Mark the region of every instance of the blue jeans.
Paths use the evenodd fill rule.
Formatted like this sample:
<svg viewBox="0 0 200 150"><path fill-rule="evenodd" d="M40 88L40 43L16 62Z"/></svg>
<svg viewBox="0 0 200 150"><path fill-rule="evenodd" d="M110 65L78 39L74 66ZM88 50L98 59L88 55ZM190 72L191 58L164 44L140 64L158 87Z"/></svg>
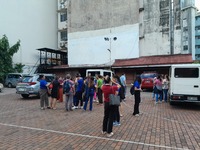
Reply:
<svg viewBox="0 0 200 150"><path fill-rule="evenodd" d="M90 96L85 99L85 103L83 109L86 110L87 108L88 101L90 101L90 106L89 110L92 111L93 99L94 95L88 95Z"/></svg>
<svg viewBox="0 0 200 150"><path fill-rule="evenodd" d="M165 102L167 102L168 90L169 89L163 89L163 93Z"/></svg>
<svg viewBox="0 0 200 150"><path fill-rule="evenodd" d="M163 91L158 91L154 94L156 94L156 101L157 103L159 98L161 102L162 100L162 96L161 92Z"/></svg>

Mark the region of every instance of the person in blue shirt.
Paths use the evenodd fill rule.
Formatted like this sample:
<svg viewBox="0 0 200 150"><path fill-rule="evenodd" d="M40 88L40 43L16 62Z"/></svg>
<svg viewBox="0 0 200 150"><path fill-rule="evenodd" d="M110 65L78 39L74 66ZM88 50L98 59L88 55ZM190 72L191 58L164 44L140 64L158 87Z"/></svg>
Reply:
<svg viewBox="0 0 200 150"><path fill-rule="evenodd" d="M134 110L133 115L136 116L140 116L138 115L142 113L139 112L139 104L141 101L140 92L142 91L141 88L141 80L140 76L136 76L136 78L134 82L134 92L135 90L134 95L135 99Z"/></svg>
<svg viewBox="0 0 200 150"><path fill-rule="evenodd" d="M80 74L77 74L76 78L77 77L75 80L75 83L77 86L75 94L75 107L74 105L73 109L77 109L79 104L79 100L80 102L80 107L78 108L83 108L83 101L82 97L83 91L84 81Z"/></svg>
<svg viewBox="0 0 200 150"><path fill-rule="evenodd" d="M44 110L46 106L47 109L50 109L49 105L48 94L48 85L49 85L45 79L45 76L44 75L40 75L39 77L40 85L40 105L42 110Z"/></svg>

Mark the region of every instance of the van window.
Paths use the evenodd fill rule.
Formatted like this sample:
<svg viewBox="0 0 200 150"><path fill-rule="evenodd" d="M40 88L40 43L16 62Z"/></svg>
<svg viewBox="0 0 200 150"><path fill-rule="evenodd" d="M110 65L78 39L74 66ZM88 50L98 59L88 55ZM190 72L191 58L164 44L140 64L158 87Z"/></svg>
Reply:
<svg viewBox="0 0 200 150"><path fill-rule="evenodd" d="M107 71L103 72L103 76L109 75L107 76L111 77L111 72L105 72Z"/></svg>
<svg viewBox="0 0 200 150"><path fill-rule="evenodd" d="M90 73L91 76L95 76L96 74L100 75L100 71L88 71L88 76Z"/></svg>
<svg viewBox="0 0 200 150"><path fill-rule="evenodd" d="M197 68L175 68L175 73L174 74L175 78L198 78L199 76L199 69Z"/></svg>

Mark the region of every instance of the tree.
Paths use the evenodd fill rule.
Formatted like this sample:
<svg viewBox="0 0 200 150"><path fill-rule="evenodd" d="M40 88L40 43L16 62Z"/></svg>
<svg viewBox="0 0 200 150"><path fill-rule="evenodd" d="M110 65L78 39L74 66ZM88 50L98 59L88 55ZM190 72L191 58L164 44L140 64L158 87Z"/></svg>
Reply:
<svg viewBox="0 0 200 150"><path fill-rule="evenodd" d="M8 39L6 35L5 36L4 34L2 39L0 39L0 82L3 82L4 78L6 74L14 71L12 59L13 55L19 50L20 44L20 40L17 41L17 43L10 47Z"/></svg>
<svg viewBox="0 0 200 150"><path fill-rule="evenodd" d="M14 67L15 72L20 73L22 73L23 69L24 66L26 66L21 63L16 63Z"/></svg>

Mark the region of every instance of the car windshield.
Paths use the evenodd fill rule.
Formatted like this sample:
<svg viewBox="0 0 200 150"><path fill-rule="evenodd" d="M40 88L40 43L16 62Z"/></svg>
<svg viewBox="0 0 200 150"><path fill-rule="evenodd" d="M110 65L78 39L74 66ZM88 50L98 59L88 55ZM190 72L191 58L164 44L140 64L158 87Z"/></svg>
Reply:
<svg viewBox="0 0 200 150"><path fill-rule="evenodd" d="M153 78L157 76L157 74L142 74L141 77L142 79L149 78Z"/></svg>
<svg viewBox="0 0 200 150"><path fill-rule="evenodd" d="M46 81L48 82L52 82L54 78L54 76L45 76Z"/></svg>
<svg viewBox="0 0 200 150"><path fill-rule="evenodd" d="M22 82L31 82L32 76L26 76L28 77L23 77Z"/></svg>

